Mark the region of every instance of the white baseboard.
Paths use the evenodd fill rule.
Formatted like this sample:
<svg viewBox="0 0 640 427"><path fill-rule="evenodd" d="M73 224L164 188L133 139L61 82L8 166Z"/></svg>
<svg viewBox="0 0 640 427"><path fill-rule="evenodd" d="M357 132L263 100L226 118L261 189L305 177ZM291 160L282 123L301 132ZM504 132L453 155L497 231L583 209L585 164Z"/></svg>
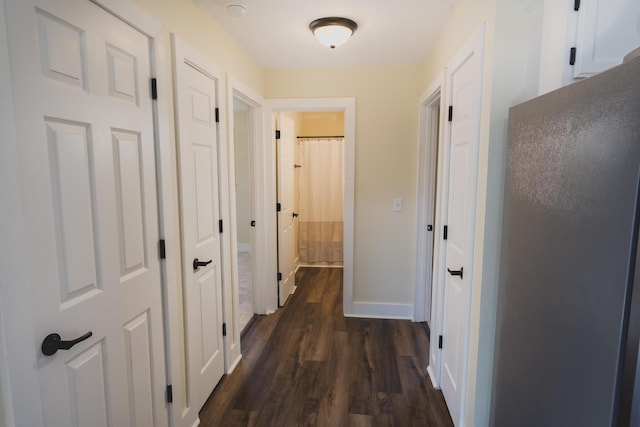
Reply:
<svg viewBox="0 0 640 427"><path fill-rule="evenodd" d="M388 304L359 302L354 302L349 309L345 308L345 313L343 314L347 317L372 318L389 319L411 320L413 315L413 305L409 304Z"/></svg>
<svg viewBox="0 0 640 427"><path fill-rule="evenodd" d="M249 243L237 243L237 251L240 252L251 252L251 244Z"/></svg>
<svg viewBox="0 0 640 427"><path fill-rule="evenodd" d="M440 389L440 385L439 385L432 367L430 364L427 368L427 372L428 374L432 384L435 389Z"/></svg>
<svg viewBox="0 0 640 427"><path fill-rule="evenodd" d="M232 373L241 360L242 359L242 355L240 354L233 362L229 368L227 372L227 375Z"/></svg>

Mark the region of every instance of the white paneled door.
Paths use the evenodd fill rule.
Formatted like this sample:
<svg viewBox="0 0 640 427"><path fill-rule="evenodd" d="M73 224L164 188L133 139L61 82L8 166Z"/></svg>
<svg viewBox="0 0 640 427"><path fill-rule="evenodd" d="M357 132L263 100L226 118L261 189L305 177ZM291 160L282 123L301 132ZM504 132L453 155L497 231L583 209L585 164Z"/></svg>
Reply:
<svg viewBox="0 0 640 427"><path fill-rule="evenodd" d="M20 158L20 183L23 193L26 230L25 243L30 255L34 330L33 351L38 353L37 362L42 414L45 426L167 426L167 410L164 398L165 387L163 333L156 176L155 163L149 38L88 0L13 0L5 2Z"/></svg>
<svg viewBox="0 0 640 427"><path fill-rule="evenodd" d="M217 89L217 79L186 61L176 63L176 89L178 108L181 220L183 248L184 308L186 325L187 386L188 406L200 410L224 373L224 361L221 244L218 157L218 133L216 119Z"/></svg>
<svg viewBox="0 0 640 427"><path fill-rule="evenodd" d="M442 324L441 387L453 421L455 425L461 425L463 415L466 368L468 346L469 316L471 293L474 234L479 123L480 71L481 62L478 44L482 42L482 38L476 35L451 62L447 68L447 81L446 91L451 108L448 133L448 185L446 225L446 268L443 292L444 296Z"/></svg>
<svg viewBox="0 0 640 427"><path fill-rule="evenodd" d="M278 146L277 152L278 162L278 198L280 209L278 213L278 265L279 279L278 283L279 305L283 306L288 298L295 288L295 249L294 212L294 127L293 121L281 113L279 117L280 138L277 142Z"/></svg>

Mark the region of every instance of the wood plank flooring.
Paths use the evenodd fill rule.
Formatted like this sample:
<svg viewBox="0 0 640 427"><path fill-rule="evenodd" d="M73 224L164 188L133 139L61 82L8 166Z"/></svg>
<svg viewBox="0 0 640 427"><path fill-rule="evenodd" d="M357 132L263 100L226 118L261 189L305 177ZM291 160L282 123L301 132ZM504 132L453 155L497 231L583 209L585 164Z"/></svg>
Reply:
<svg viewBox="0 0 640 427"><path fill-rule="evenodd" d="M345 318L342 313L342 269L324 268L300 268L297 277L297 291L292 295L284 308L269 316L259 316L242 339L243 359L231 374L223 378L200 412L201 426L316 426L320 427L365 426L452 426L442 393L432 387L426 371L428 356L428 340L423 325L407 321Z"/></svg>

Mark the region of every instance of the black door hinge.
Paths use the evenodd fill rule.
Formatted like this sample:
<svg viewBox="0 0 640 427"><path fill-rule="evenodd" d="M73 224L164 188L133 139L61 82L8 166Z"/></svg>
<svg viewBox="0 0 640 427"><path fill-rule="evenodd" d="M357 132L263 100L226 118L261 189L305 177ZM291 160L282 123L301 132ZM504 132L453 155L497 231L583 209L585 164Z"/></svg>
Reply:
<svg viewBox="0 0 640 427"><path fill-rule="evenodd" d="M581 3L581 0L574 0L574 11L579 11Z"/></svg>
<svg viewBox="0 0 640 427"><path fill-rule="evenodd" d="M448 227L449 226L445 225L443 231L443 240L447 240L448 236Z"/></svg>
<svg viewBox="0 0 640 427"><path fill-rule="evenodd" d="M160 239L159 242L159 258L162 259L166 259L166 248L165 241L164 239Z"/></svg>
<svg viewBox="0 0 640 427"><path fill-rule="evenodd" d="M276 211L279 212L281 211L281 203L277 203L276 206Z"/></svg>
<svg viewBox="0 0 640 427"><path fill-rule="evenodd" d="M227 335L226 323L223 323L222 329L222 333L225 338Z"/></svg>
<svg viewBox="0 0 640 427"><path fill-rule="evenodd" d="M158 96L157 91L157 79L155 78L151 78L151 98L154 100L156 100Z"/></svg>
<svg viewBox="0 0 640 427"><path fill-rule="evenodd" d="M167 385L166 390L166 399L168 403L172 403L173 401L172 385Z"/></svg>
<svg viewBox="0 0 640 427"><path fill-rule="evenodd" d="M277 274L277 279L278 281L282 281L282 274L283 273L279 272Z"/></svg>
<svg viewBox="0 0 640 427"><path fill-rule="evenodd" d="M451 122L452 122L453 116L453 106L449 106L448 109L448 121Z"/></svg>
<svg viewBox="0 0 640 427"><path fill-rule="evenodd" d="M221 218L219 221L219 233L223 233L223 221Z"/></svg>
<svg viewBox="0 0 640 427"><path fill-rule="evenodd" d="M443 336L441 335L439 335L438 342L438 348L441 349L443 348Z"/></svg>
<svg viewBox="0 0 640 427"><path fill-rule="evenodd" d="M219 109L217 106L214 111L215 111L215 122L218 123L220 122Z"/></svg>
<svg viewBox="0 0 640 427"><path fill-rule="evenodd" d="M571 66L575 65L576 59L577 50L576 47L572 47L570 50L570 57L569 62Z"/></svg>
<svg viewBox="0 0 640 427"><path fill-rule="evenodd" d="M255 220L251 220L250 225L251 227L255 227L256 226L256 222Z"/></svg>
<svg viewBox="0 0 640 427"><path fill-rule="evenodd" d="M431 231L433 230L433 226L431 225L427 225L427 231Z"/></svg>
<svg viewBox="0 0 640 427"><path fill-rule="evenodd" d="M276 130L275 133L275 139L278 140L281 138L281 134L280 130Z"/></svg>

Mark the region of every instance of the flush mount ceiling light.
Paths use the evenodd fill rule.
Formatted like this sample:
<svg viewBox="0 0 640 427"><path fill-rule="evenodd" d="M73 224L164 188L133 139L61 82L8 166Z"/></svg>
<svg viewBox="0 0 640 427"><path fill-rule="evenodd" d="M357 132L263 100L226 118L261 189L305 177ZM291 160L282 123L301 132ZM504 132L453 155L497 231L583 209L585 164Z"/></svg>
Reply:
<svg viewBox="0 0 640 427"><path fill-rule="evenodd" d="M331 48L332 49L345 43L353 34L358 27L356 22L347 18L337 17L327 17L317 19L309 24L309 28L321 44Z"/></svg>
<svg viewBox="0 0 640 427"><path fill-rule="evenodd" d="M235 1L227 1L225 5L227 12L233 16L240 18L245 16L247 9L247 7L243 4L239 2Z"/></svg>

